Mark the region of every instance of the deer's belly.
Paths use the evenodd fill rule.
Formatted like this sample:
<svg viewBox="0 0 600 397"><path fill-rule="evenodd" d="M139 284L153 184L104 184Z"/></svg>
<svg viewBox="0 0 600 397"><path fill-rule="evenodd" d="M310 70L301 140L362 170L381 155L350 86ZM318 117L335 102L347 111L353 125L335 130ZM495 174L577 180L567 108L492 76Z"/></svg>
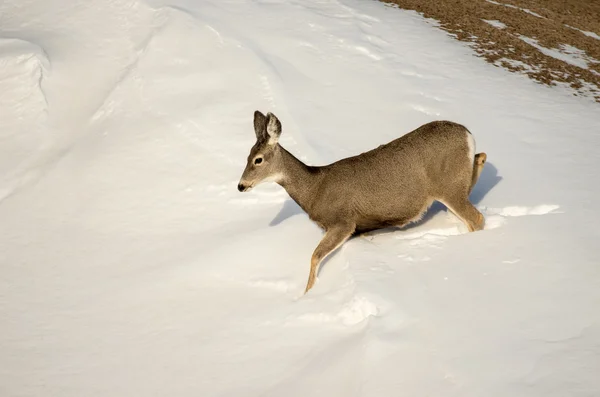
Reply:
<svg viewBox="0 0 600 397"><path fill-rule="evenodd" d="M367 212L359 215L356 220L356 227L357 231L361 232L391 227L401 227L421 218L431 204L431 200L426 202L414 203L415 205L391 207L383 208L373 207Z"/></svg>
<svg viewBox="0 0 600 397"><path fill-rule="evenodd" d="M403 219L393 219L395 220L383 221L365 221L357 224L356 231L357 234L364 233L375 230L380 229L391 227L399 227L408 223L411 220Z"/></svg>

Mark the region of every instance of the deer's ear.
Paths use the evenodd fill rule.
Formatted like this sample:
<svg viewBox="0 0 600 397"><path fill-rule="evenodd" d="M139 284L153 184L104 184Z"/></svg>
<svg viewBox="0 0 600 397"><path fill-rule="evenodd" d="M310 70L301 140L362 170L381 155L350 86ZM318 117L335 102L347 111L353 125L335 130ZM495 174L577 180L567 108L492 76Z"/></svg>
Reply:
<svg viewBox="0 0 600 397"><path fill-rule="evenodd" d="M254 113L254 126L256 137L258 141L264 140L268 138L266 133L267 119L265 115L260 112L261 111L256 110Z"/></svg>
<svg viewBox="0 0 600 397"><path fill-rule="evenodd" d="M280 122L276 116L272 113L268 113L266 117L267 123L266 130L268 138L268 144L275 145L278 141L281 134L282 127Z"/></svg>

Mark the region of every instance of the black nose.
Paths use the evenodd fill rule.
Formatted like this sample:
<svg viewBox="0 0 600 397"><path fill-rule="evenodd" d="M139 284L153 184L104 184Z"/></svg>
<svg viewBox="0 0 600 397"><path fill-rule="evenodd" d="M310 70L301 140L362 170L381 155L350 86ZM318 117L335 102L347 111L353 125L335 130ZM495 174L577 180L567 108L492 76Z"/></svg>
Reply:
<svg viewBox="0 0 600 397"><path fill-rule="evenodd" d="M241 193L242 192L246 189L245 188L243 184L239 183L238 185L238 189Z"/></svg>

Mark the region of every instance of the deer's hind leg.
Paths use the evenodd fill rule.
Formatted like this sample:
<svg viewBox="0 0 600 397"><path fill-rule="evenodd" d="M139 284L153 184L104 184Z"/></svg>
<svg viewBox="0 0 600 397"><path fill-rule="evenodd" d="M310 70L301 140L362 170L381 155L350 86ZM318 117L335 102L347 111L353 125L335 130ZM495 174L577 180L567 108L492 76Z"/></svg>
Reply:
<svg viewBox="0 0 600 397"><path fill-rule="evenodd" d="M305 293L309 291L313 286L316 280L316 275L318 271L320 263L332 252L342 245L355 231L355 225L338 225L328 228L325 235L316 248L312 255L310 271Z"/></svg>

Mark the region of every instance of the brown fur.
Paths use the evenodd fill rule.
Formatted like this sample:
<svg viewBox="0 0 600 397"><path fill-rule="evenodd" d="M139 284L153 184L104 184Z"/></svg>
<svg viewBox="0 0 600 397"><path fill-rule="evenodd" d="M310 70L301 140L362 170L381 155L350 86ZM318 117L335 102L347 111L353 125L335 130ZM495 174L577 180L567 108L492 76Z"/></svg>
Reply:
<svg viewBox="0 0 600 397"><path fill-rule="evenodd" d="M355 233L393 226L402 226L420 218L434 200L442 202L465 223L469 231L481 230L484 225L484 217L469 201L468 196L478 179L487 157L484 152L468 159L469 147L467 142L470 132L462 125L448 121L435 121L424 125L388 143L361 154L343 159L324 166L307 166L277 143L281 132L281 124L275 115L269 113L265 116L257 110L254 115L254 123L257 140L250 152L247 164L238 186L239 191L246 191L270 176L281 185L310 218L327 232L313 254L306 292L314 285L319 264L329 254L336 249ZM255 164L256 158L262 158L261 164Z"/></svg>

